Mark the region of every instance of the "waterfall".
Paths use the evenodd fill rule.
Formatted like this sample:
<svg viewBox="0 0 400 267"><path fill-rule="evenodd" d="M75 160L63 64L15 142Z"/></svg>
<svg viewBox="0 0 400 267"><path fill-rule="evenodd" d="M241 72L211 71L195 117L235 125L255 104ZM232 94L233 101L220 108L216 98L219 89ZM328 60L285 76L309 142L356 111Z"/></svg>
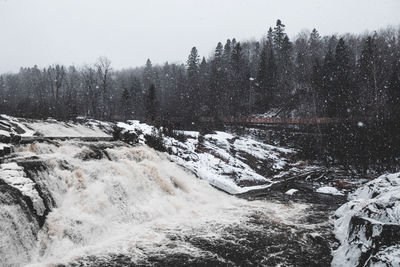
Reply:
<svg viewBox="0 0 400 267"><path fill-rule="evenodd" d="M217 190L171 162L163 155L146 146L131 147L119 142L111 143L80 143L73 140L54 143L36 143L20 147L16 153L16 160L23 167L24 158L42 162L43 167L32 170L25 169L26 174L24 178L35 182L36 186L23 196L20 189L4 183L8 188L7 194L0 196L0 211L3 218L0 230L2 237L0 245L0 255L4 265L35 265L67 263L88 255L127 254L139 260L150 253L156 253L161 251L182 250L201 253L183 241L177 241L174 246L169 245L169 235L197 231L213 235L218 235L219 225L228 225L239 224L245 217L247 201L230 196ZM39 218L43 210L35 209L34 200L44 202L48 213L41 229ZM8 203L10 199L19 200L14 203ZM12 199L9 194L17 194ZM26 207L30 204L33 208Z"/></svg>

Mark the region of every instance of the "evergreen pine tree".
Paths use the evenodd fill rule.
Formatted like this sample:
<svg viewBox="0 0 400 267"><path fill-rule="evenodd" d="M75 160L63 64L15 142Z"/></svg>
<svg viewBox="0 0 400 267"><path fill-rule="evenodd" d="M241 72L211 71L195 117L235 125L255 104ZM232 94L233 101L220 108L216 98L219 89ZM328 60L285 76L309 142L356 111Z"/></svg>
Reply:
<svg viewBox="0 0 400 267"><path fill-rule="evenodd" d="M242 48L240 42L237 42L232 51L231 62L232 78L231 97L232 95L231 104L231 115L238 116L241 112L241 100L243 96L242 93L247 88L246 74L244 73L245 63L243 57L243 53Z"/></svg>
<svg viewBox="0 0 400 267"><path fill-rule="evenodd" d="M268 75L271 73L267 73L268 64L267 59L268 61L268 50L269 50L267 45L264 45L261 52L258 68L257 77L258 86L258 90L257 94L259 95L256 99L256 107L255 107L258 112L264 112L269 105L270 100L268 96L268 91L272 88L268 88L269 83L268 79Z"/></svg>
<svg viewBox="0 0 400 267"><path fill-rule="evenodd" d="M129 119L130 111L130 107L131 98L129 90L125 87L123 90L121 97L121 105L122 113L124 120L125 120Z"/></svg>
<svg viewBox="0 0 400 267"><path fill-rule="evenodd" d="M224 46L223 52L224 66L226 69L227 70L229 66L231 57L232 47L231 40L229 39L227 39L226 44Z"/></svg>
<svg viewBox="0 0 400 267"><path fill-rule="evenodd" d="M211 107L210 108L211 100L211 95L209 82L210 78L209 67L205 57L203 57L200 64L199 69L199 87L200 89L199 94L199 98L198 100L200 104L200 115L205 116L206 116L210 115L210 111Z"/></svg>
<svg viewBox="0 0 400 267"><path fill-rule="evenodd" d="M266 107L269 107L273 101L274 93L276 92L277 82L278 82L277 77L277 66L273 49L274 48L270 47L267 59L267 63L266 74L267 72L266 79L266 92L264 101Z"/></svg>
<svg viewBox="0 0 400 267"><path fill-rule="evenodd" d="M319 95L323 104L322 109L323 107L323 112L326 116L331 117L337 117L338 115L336 111L336 106L339 100L339 92L335 85L335 63L332 51L330 47L329 47L324 59L322 70L320 73L321 77L321 82L322 86Z"/></svg>
<svg viewBox="0 0 400 267"><path fill-rule="evenodd" d="M269 27L267 34L267 45L270 45L268 46L273 47L274 39L274 33L272 27Z"/></svg>
<svg viewBox="0 0 400 267"><path fill-rule="evenodd" d="M156 94L156 89L154 85L155 84L151 84L149 89L148 90L146 98L146 117L149 121L153 123L156 121L158 113L158 102Z"/></svg>
<svg viewBox="0 0 400 267"><path fill-rule="evenodd" d="M293 69L292 48L292 44L289 40L288 36L285 36L283 40L281 49L280 54L280 66L279 81L280 88L279 88L281 96L283 100L289 100L290 97L293 92Z"/></svg>
<svg viewBox="0 0 400 267"><path fill-rule="evenodd" d="M375 100L377 97L378 90L377 86L376 59L377 50L374 38L370 36L368 36L365 41L363 46L358 64L358 77L359 87L361 92L360 97L360 103L359 112L363 115L373 115L376 110Z"/></svg>
<svg viewBox="0 0 400 267"><path fill-rule="evenodd" d="M143 82L144 88L150 88L151 84L154 84L154 76L153 67L151 62L150 59L147 59L145 67L143 73Z"/></svg>
<svg viewBox="0 0 400 267"><path fill-rule="evenodd" d="M388 81L387 92L388 90L387 96L388 94L388 107L389 117L393 121L397 121L398 125L400 125L400 67L400 63L395 63L393 64L392 71Z"/></svg>
<svg viewBox="0 0 400 267"><path fill-rule="evenodd" d="M211 63L210 78L210 97L212 100L211 109L211 113L215 116L220 116L222 112L222 107L221 103L223 99L224 92L222 87L223 87L224 74L223 67L223 46L221 42L219 42L215 50L213 59Z"/></svg>
<svg viewBox="0 0 400 267"><path fill-rule="evenodd" d="M287 36L285 32L285 25L280 21L282 20L278 19L274 28L274 30L272 33L273 40L274 46L278 51L282 49L285 37Z"/></svg>
<svg viewBox="0 0 400 267"><path fill-rule="evenodd" d="M356 90L352 87L350 73L351 72L349 58L349 52L347 47L343 38L340 38L336 47L335 56L335 66L336 64L335 73L335 82L337 93L337 97L335 100L336 111L336 115L343 118L348 116L352 114L354 106L351 100Z"/></svg>
<svg viewBox="0 0 400 267"><path fill-rule="evenodd" d="M132 77L131 78L131 83L129 92L130 98L130 105L131 105L130 109L131 113L130 112L129 116L138 118L143 116L144 114L143 98L143 94L142 85L140 79L136 76Z"/></svg>
<svg viewBox="0 0 400 267"><path fill-rule="evenodd" d="M199 112L199 101L198 103L199 95L199 57L198 52L196 47L193 47L188 57L187 64L187 73L188 85L187 100L186 105L188 113L188 119L193 119L197 117Z"/></svg>
<svg viewBox="0 0 400 267"><path fill-rule="evenodd" d="M308 42L309 48L309 52L308 52L310 59L310 64L311 66L318 65L316 64L321 65L323 56L323 47L321 37L318 31L314 28L310 34L309 40Z"/></svg>

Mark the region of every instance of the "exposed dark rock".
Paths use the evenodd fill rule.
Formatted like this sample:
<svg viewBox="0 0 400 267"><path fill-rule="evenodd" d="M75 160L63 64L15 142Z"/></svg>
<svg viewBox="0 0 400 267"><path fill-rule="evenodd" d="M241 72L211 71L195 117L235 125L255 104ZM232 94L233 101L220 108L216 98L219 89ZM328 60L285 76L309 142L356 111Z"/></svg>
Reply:
<svg viewBox="0 0 400 267"><path fill-rule="evenodd" d="M130 144L134 144L138 143L138 136L135 132L131 131L127 131L117 126L114 127L113 136L113 140L120 140L126 143Z"/></svg>
<svg viewBox="0 0 400 267"><path fill-rule="evenodd" d="M145 141L148 146L153 148L158 151L162 152L166 152L167 150L165 146L164 147L163 138L162 136L154 135L145 135Z"/></svg>
<svg viewBox="0 0 400 267"><path fill-rule="evenodd" d="M107 160L111 160L111 159L109 155L105 149L108 147L100 146L90 145L87 147L89 148L84 150L76 156L76 157L80 158L85 161L92 160L99 160L105 158L109 159Z"/></svg>
<svg viewBox="0 0 400 267"><path fill-rule="evenodd" d="M11 137L4 135L0 134L0 143L10 143L11 141Z"/></svg>
<svg viewBox="0 0 400 267"><path fill-rule="evenodd" d="M16 144L20 143L21 139L22 139L20 135L10 134L11 139L11 143Z"/></svg>
<svg viewBox="0 0 400 267"><path fill-rule="evenodd" d="M33 172L37 173L37 172L46 170L47 169L47 165L42 161L40 160L36 160L33 158L28 158L30 159L21 160L17 162L19 166L21 166L23 167L25 172Z"/></svg>
<svg viewBox="0 0 400 267"><path fill-rule="evenodd" d="M0 146L0 157L3 157L11 154L12 150L12 146L8 145L6 146Z"/></svg>

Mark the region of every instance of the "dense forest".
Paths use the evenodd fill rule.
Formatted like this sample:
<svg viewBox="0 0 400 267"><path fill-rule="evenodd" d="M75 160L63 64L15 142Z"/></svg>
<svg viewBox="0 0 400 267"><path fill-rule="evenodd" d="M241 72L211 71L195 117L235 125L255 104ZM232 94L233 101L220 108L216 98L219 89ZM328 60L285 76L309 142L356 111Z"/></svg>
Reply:
<svg viewBox="0 0 400 267"><path fill-rule="evenodd" d="M368 118L373 120L355 142L355 132L346 125L335 126L329 129L339 144L347 143L345 154L347 158L354 158L349 147L372 146L367 153L357 153L360 157L383 153L380 158L391 158L394 150L398 152L400 144L398 139L400 112L400 28L391 27L371 33L321 36L316 29L300 32L294 40L289 39L282 21L277 20L276 25L269 28L261 40L244 41L240 42L233 38L217 44L215 50L209 58L200 57L196 47L191 48L186 64L166 63L162 65L153 65L149 59L143 67L115 71L107 58L100 58L96 64L81 67L54 65L42 69L38 67L21 68L19 72L0 75L0 113L35 118L52 117L64 119L80 116L109 120L134 119L145 119L149 121L192 123L203 117L220 118L230 116L246 116L274 111L281 116L297 117ZM330 147L331 143L324 146Z"/></svg>
<svg viewBox="0 0 400 267"><path fill-rule="evenodd" d="M269 29L260 41L249 41L239 42L234 38L223 43L218 43L212 56L200 59L196 46L192 48L186 64L172 64L166 63L162 66L153 66L149 58L143 67L125 70L113 70L111 63L107 58L100 58L95 65L81 67L56 65L41 69L37 67L23 68L17 74L5 74L0 76L0 112L21 116L38 117L66 117L85 116L102 119L141 118L148 116L166 119L184 119L195 120L200 116L235 116L266 112L272 108L284 108L292 112L288 115L302 117L316 117L381 116L395 112L400 96L400 28L389 28L376 32L359 35L349 34L341 36L336 35L321 37L316 28L309 32L301 32L292 42L285 32L285 25L278 19L275 27Z"/></svg>

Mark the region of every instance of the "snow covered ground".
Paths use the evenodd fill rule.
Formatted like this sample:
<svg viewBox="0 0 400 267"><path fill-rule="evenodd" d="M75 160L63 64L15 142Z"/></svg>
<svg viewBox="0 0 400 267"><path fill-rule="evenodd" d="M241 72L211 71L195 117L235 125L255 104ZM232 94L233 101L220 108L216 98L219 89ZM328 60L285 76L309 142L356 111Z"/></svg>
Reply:
<svg viewBox="0 0 400 267"><path fill-rule="evenodd" d="M349 196L350 201L342 206L336 211L335 234L340 243L340 247L333 253L334 258L331 266L400 266L400 173L383 175L359 188L354 193Z"/></svg>

